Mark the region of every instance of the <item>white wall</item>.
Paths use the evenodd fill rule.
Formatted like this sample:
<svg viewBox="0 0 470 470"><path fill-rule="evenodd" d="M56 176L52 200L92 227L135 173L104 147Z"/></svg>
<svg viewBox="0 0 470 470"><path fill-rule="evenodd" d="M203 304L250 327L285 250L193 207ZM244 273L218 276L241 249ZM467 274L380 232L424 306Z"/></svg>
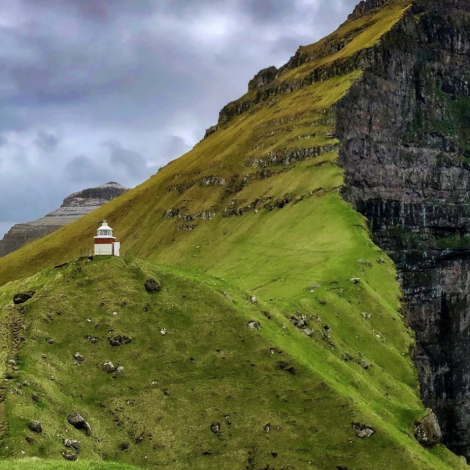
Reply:
<svg viewBox="0 0 470 470"><path fill-rule="evenodd" d="M95 244L94 254L95 256L106 255L113 255L113 245L112 243L110 244Z"/></svg>

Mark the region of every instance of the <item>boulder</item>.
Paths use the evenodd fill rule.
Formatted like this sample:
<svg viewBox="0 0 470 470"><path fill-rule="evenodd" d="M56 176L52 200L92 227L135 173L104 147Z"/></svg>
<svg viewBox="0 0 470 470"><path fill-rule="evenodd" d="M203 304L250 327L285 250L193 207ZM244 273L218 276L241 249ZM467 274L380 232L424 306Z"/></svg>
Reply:
<svg viewBox="0 0 470 470"><path fill-rule="evenodd" d="M114 347L118 347L124 344L130 344L132 340L131 339L130 337L123 335L117 335L117 336L110 338L109 337L109 341L110 345Z"/></svg>
<svg viewBox="0 0 470 470"><path fill-rule="evenodd" d="M160 284L154 279L151 278L146 280L144 285L147 292L152 293L156 293L160 291L161 289Z"/></svg>
<svg viewBox="0 0 470 470"><path fill-rule="evenodd" d="M419 443L425 447L432 447L436 445L440 442L442 437L442 433L436 416L432 410L428 409L425 417L420 421L415 423L415 437Z"/></svg>
<svg viewBox="0 0 470 470"><path fill-rule="evenodd" d="M73 413L67 417L67 421L74 427L79 430L84 430L87 436L91 436L91 428L88 422L86 422L83 416L78 413Z"/></svg>
<svg viewBox="0 0 470 470"><path fill-rule="evenodd" d="M30 430L36 433L42 433L42 426L40 422L41 421L31 421L27 426Z"/></svg>
<svg viewBox="0 0 470 470"><path fill-rule="evenodd" d="M358 437L362 439L365 439L371 437L375 432L375 430L370 426L356 422L352 422L352 425L354 429L356 437Z"/></svg>
<svg viewBox="0 0 470 470"><path fill-rule="evenodd" d="M62 453L61 453L64 459L70 461L76 461L78 458L77 454L72 452L68 452L62 451Z"/></svg>
<svg viewBox="0 0 470 470"><path fill-rule="evenodd" d="M116 367L114 365L111 361L107 361L102 364L101 365L101 369L105 372L109 374L110 374L116 371Z"/></svg>
<svg viewBox="0 0 470 470"><path fill-rule="evenodd" d="M84 357L81 353L77 352L76 352L73 357L77 362L83 362L85 358Z"/></svg>
<svg viewBox="0 0 470 470"><path fill-rule="evenodd" d="M247 327L251 329L255 329L259 330L260 329L260 325L259 322L253 320L253 321L248 322Z"/></svg>
<svg viewBox="0 0 470 470"><path fill-rule="evenodd" d="M19 293L15 295L14 294L13 301L15 305L23 304L32 298L35 294L35 292L33 291L28 291L30 292Z"/></svg>
<svg viewBox="0 0 470 470"><path fill-rule="evenodd" d="M76 451L80 451L81 449L81 445L80 441L71 439L64 439L63 442L64 446L68 448L72 448L76 450Z"/></svg>

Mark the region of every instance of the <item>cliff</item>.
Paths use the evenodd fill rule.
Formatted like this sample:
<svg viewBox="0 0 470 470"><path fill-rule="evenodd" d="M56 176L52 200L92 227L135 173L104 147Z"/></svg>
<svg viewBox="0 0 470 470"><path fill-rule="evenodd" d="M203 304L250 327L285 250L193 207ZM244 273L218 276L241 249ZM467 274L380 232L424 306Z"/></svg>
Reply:
<svg viewBox="0 0 470 470"><path fill-rule="evenodd" d="M101 186L84 190L73 194L65 198L60 208L48 214L44 217L31 222L23 223L13 226L0 242L0 257L4 256L17 250L26 244L37 239L45 236L74 221L88 214L115 198L120 196L128 190L115 182L111 182Z"/></svg>
<svg viewBox="0 0 470 470"><path fill-rule="evenodd" d="M397 263L403 288L408 322L416 333L417 345L415 360L419 372L421 394L425 404L437 413L446 444L457 453L470 457L470 419L468 413L470 405L470 365L467 359L470 345L469 291L470 285L470 197L470 133L470 75L470 4L463 0L415 1L404 17L374 50L364 74L338 106L336 134L341 142L340 163L345 171L345 197L370 220L375 239Z"/></svg>

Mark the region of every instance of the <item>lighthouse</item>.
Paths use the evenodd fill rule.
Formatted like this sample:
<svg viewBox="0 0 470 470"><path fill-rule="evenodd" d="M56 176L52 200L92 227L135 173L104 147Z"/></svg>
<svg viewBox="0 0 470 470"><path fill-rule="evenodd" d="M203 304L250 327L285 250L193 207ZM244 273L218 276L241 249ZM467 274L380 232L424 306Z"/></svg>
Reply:
<svg viewBox="0 0 470 470"><path fill-rule="evenodd" d="M113 235L113 230L108 224L105 219L102 224L97 231L97 236L94 237L94 256L103 256L105 255L110 256L120 256L120 242L117 242L115 237Z"/></svg>

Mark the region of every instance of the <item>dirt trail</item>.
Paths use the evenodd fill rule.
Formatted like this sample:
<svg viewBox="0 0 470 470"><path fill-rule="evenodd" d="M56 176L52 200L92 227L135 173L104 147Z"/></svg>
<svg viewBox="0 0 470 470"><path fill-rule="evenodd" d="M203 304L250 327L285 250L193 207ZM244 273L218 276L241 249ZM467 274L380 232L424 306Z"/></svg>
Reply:
<svg viewBox="0 0 470 470"><path fill-rule="evenodd" d="M6 405L6 401L9 381L15 378L17 369L16 362L20 346L24 339L22 334L24 322L24 308L21 306L11 308L0 325L0 340L2 344L0 346L2 349L0 353L0 441L4 438L7 432Z"/></svg>

